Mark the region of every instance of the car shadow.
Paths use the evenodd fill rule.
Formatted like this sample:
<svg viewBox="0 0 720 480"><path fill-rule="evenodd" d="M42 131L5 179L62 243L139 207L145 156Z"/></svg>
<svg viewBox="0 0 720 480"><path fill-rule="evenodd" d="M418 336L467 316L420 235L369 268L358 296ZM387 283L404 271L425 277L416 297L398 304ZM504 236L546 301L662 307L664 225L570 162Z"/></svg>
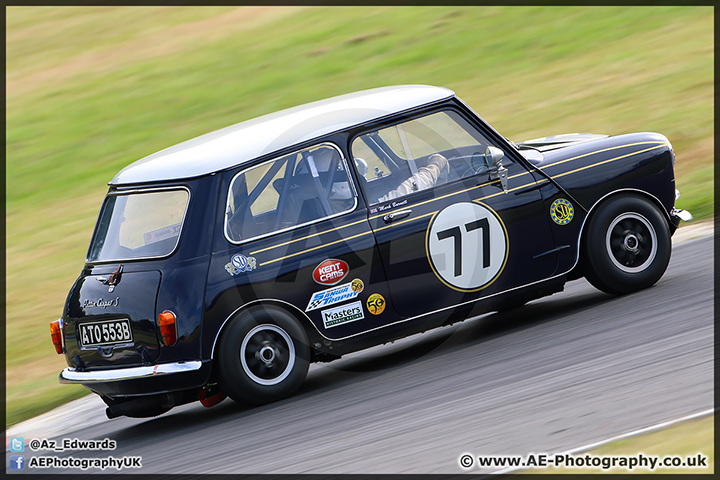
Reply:
<svg viewBox="0 0 720 480"><path fill-rule="evenodd" d="M199 403L178 407L163 415L145 420L137 419L140 423L117 430L113 436L118 441L140 438L145 435L179 432L190 433L194 430L204 430L229 421L238 421L247 416L265 413L290 405L316 401L318 397L343 386L369 380L391 369L397 369L425 357L431 358L462 349L471 348L514 331L519 331L562 318L574 321L573 315L617 298L598 291L593 291L562 298L547 297L510 311L484 314L452 325L409 337L389 345L379 346L312 368L306 380L297 393L291 397L271 404L255 407L247 407L228 399L211 408L202 408ZM578 315L576 321L582 321L582 317Z"/></svg>

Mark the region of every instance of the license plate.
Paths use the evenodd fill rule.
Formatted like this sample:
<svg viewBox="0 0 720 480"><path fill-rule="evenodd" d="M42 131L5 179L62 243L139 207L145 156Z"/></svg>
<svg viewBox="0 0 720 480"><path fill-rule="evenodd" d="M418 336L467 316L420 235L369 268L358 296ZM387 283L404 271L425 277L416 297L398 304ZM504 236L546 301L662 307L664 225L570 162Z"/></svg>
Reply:
<svg viewBox="0 0 720 480"><path fill-rule="evenodd" d="M104 346L126 343L131 343L133 339L129 319L118 319L112 320L82 324L79 326L80 330L80 342L83 347Z"/></svg>

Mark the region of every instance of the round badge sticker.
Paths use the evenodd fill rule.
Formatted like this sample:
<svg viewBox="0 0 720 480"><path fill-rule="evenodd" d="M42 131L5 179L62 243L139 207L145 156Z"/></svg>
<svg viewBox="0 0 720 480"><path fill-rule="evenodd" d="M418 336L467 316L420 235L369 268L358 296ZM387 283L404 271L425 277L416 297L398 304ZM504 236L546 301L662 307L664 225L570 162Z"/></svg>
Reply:
<svg viewBox="0 0 720 480"><path fill-rule="evenodd" d="M571 203L567 200L562 198L557 198L552 204L550 208L551 219L552 218L554 222L560 225L565 225L569 223L572 219L574 215L574 209Z"/></svg>
<svg viewBox="0 0 720 480"><path fill-rule="evenodd" d="M433 271L444 284L456 290L469 292L479 290L488 286L499 276L507 260L509 246L506 229L498 215L490 208L480 203L460 202L446 207L432 218L426 234L426 245L428 258Z"/></svg>
<svg viewBox="0 0 720 480"><path fill-rule="evenodd" d="M241 254L237 254L232 257L231 261L232 265L238 269L242 270L246 268L248 264L248 258Z"/></svg>
<svg viewBox="0 0 720 480"><path fill-rule="evenodd" d="M376 315L383 313L386 303L384 298L381 294L375 293L370 295L366 302L368 310L371 314Z"/></svg>
<svg viewBox="0 0 720 480"><path fill-rule="evenodd" d="M362 281L362 280L355 278L351 283L351 288L353 292L362 292L364 285Z"/></svg>

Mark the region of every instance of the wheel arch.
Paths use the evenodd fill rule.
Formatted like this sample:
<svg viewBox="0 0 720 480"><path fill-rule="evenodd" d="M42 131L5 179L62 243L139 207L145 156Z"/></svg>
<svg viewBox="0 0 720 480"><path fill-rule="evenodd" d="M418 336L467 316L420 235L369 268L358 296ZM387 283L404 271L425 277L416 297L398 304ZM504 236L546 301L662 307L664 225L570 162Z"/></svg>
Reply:
<svg viewBox="0 0 720 480"><path fill-rule="evenodd" d="M247 311L254 306L274 306L284 311L293 317L305 332L312 345L312 338L317 336L319 333L312 323L305 313L290 303L276 299L258 299L242 305L232 312L223 322L221 326L218 330L215 336L210 354L210 360L215 360L219 340L226 329L230 321L240 315Z"/></svg>
<svg viewBox="0 0 720 480"><path fill-rule="evenodd" d="M589 208L581 226L577 246L577 257L575 265L571 270L569 274L570 278L580 278L584 276L582 257L582 248L586 238L587 226L600 206L617 197L624 194L628 194L643 198L650 201L663 215L666 220L671 231L673 226L670 215L665 209L661 201L654 195L644 190L629 188L623 188L608 193L600 198Z"/></svg>

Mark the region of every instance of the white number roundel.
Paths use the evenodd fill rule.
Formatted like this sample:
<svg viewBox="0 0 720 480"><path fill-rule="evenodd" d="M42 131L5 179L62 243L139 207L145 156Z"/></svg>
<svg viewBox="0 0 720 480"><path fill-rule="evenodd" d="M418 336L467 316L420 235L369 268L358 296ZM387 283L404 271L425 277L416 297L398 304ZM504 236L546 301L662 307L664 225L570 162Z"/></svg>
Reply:
<svg viewBox="0 0 720 480"><path fill-rule="evenodd" d="M460 202L449 206L440 211L431 221L426 236L426 244L429 261L434 272L444 283L454 289L462 291L477 291L487 286L497 278L504 266L507 258L508 246L507 234L505 228L497 214L490 208L478 203Z"/></svg>

